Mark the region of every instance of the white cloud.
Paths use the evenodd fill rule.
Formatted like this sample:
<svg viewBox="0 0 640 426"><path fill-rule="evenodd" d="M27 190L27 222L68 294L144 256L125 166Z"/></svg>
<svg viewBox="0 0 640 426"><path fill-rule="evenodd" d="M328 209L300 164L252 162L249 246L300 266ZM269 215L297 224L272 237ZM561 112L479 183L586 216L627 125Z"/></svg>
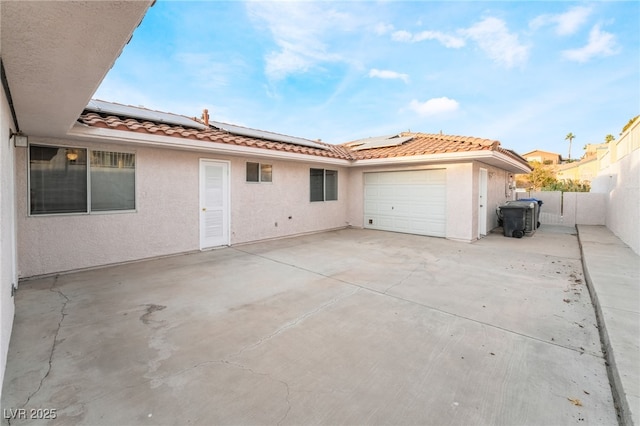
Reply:
<svg viewBox="0 0 640 426"><path fill-rule="evenodd" d="M433 98L421 103L415 99L410 102L409 109L412 110L422 116L430 116L457 111L459 107L459 103L452 99L445 97Z"/></svg>
<svg viewBox="0 0 640 426"><path fill-rule="evenodd" d="M374 29L374 32L379 35L384 35L394 30L394 26L391 24L386 24L381 22L376 25Z"/></svg>
<svg viewBox="0 0 640 426"><path fill-rule="evenodd" d="M585 23L592 12L592 8L584 6L577 6L570 9L566 12L562 14L558 14L554 15L550 14L541 15L535 18L529 23L529 27L535 30L546 25L554 25L556 26L555 30L558 35L571 35L578 31L581 26Z"/></svg>
<svg viewBox="0 0 640 426"><path fill-rule="evenodd" d="M465 35L475 41L482 50L495 62L504 65L508 68L524 63L528 59L529 47L520 43L516 34L510 33L504 21L493 17L488 17L467 29L460 31Z"/></svg>
<svg viewBox="0 0 640 426"><path fill-rule="evenodd" d="M401 30L393 33L392 36L392 40L402 42L418 42L426 40L435 40L439 42L444 46L448 48L459 48L465 45L464 39L436 31L424 31L414 34L407 31Z"/></svg>
<svg viewBox="0 0 640 426"><path fill-rule="evenodd" d="M266 55L266 75L273 80L277 80L285 78L291 74L307 71L314 66L323 62L336 62L349 60L336 53L331 53L327 44L324 40L333 33L339 31L348 31L356 24L347 14L341 13L330 7L329 3L316 4L308 2L247 2L247 9L251 17L258 22L266 25L279 49Z"/></svg>
<svg viewBox="0 0 640 426"><path fill-rule="evenodd" d="M431 40L436 40L446 47L451 48L457 48L464 47L465 43L464 39L463 39L435 31L424 31L414 35L414 41Z"/></svg>
<svg viewBox="0 0 640 426"><path fill-rule="evenodd" d="M595 25L590 32L588 43L583 48L573 49L563 51L563 55L566 59L578 62L586 62L595 57L600 56L611 56L617 54L620 50L617 45L615 35L601 30L599 25Z"/></svg>
<svg viewBox="0 0 640 426"><path fill-rule="evenodd" d="M214 89L226 86L228 85L229 77L231 70L230 64L228 63L215 60L215 55L206 53L177 53L174 58L180 64L187 74L195 81L198 86L209 89Z"/></svg>
<svg viewBox="0 0 640 426"><path fill-rule="evenodd" d="M389 70L385 70L371 69L368 74L370 78L393 79L398 79L402 80L406 83L410 82L408 74L401 73Z"/></svg>
<svg viewBox="0 0 640 426"><path fill-rule="evenodd" d="M411 33L407 31L403 30L399 30L399 31L394 32L391 37L393 41L407 42L411 42L413 37Z"/></svg>

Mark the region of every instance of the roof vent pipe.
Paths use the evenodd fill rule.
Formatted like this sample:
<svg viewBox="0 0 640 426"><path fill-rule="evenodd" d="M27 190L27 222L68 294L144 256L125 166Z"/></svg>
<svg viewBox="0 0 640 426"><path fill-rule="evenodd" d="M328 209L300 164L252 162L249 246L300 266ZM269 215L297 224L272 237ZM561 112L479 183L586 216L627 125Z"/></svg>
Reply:
<svg viewBox="0 0 640 426"><path fill-rule="evenodd" d="M204 122L204 123L208 128L209 124L209 118L208 109L203 109L202 118Z"/></svg>

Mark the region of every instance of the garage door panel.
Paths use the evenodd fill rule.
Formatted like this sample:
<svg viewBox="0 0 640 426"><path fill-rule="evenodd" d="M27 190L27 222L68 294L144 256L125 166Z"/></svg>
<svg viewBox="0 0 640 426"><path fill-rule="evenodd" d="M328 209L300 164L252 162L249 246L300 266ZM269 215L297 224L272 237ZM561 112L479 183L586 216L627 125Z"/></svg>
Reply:
<svg viewBox="0 0 640 426"><path fill-rule="evenodd" d="M446 226L446 170L418 170L411 171L365 173L364 180L365 184L364 193L364 224L366 228L434 236L445 236Z"/></svg>

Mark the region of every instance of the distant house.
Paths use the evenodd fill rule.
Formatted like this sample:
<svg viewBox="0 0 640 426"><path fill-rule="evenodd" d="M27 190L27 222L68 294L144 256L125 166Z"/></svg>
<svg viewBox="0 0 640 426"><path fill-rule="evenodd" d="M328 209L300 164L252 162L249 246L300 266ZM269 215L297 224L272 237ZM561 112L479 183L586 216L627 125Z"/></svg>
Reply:
<svg viewBox="0 0 640 426"><path fill-rule="evenodd" d="M603 144L588 144L585 148L585 153L579 161L576 161L559 165L556 170L556 178L559 180L570 180L590 183L596 176L601 168L599 158L608 149L609 145L605 143Z"/></svg>
<svg viewBox="0 0 640 426"><path fill-rule="evenodd" d="M538 162L547 165L556 165L561 163L562 161L561 155L556 153L539 150L535 150L524 154L521 156L529 162Z"/></svg>

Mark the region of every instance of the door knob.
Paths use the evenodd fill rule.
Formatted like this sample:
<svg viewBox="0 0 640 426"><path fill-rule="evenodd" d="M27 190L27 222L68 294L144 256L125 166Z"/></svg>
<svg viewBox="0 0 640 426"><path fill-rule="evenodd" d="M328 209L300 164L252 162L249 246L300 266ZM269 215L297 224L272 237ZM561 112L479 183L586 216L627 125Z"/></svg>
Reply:
<svg viewBox="0 0 640 426"><path fill-rule="evenodd" d="M202 208L202 211L206 211L206 208Z"/></svg>

